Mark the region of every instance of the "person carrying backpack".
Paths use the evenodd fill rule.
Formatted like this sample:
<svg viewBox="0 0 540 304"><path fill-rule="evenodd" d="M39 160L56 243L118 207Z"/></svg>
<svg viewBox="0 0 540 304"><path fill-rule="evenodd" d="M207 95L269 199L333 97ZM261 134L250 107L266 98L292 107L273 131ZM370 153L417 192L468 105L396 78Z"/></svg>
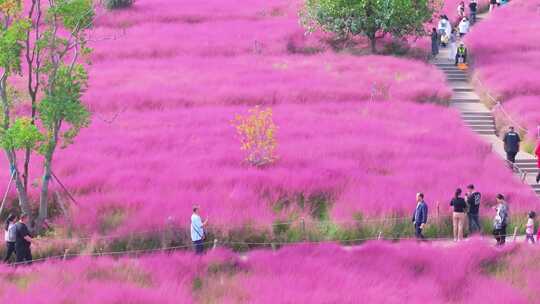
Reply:
<svg viewBox="0 0 540 304"><path fill-rule="evenodd" d="M467 185L466 199L468 210L469 233L474 234L475 232L479 232L481 228L480 224L479 215L480 204L481 198L481 193L475 190L474 184Z"/></svg>
<svg viewBox="0 0 540 304"><path fill-rule="evenodd" d="M503 195L498 193L496 197L497 202L497 206L495 208L496 214L493 221L493 228L494 226L493 234L497 242L497 246L501 246L505 244L506 234L506 230L508 222L508 216L509 210Z"/></svg>
<svg viewBox="0 0 540 304"><path fill-rule="evenodd" d="M17 219L16 215L12 214L9 214L8 218L6 219L5 226L5 233L6 251L6 255L4 259L5 263L9 262L10 259L13 253L15 253L16 228L15 224L16 224Z"/></svg>

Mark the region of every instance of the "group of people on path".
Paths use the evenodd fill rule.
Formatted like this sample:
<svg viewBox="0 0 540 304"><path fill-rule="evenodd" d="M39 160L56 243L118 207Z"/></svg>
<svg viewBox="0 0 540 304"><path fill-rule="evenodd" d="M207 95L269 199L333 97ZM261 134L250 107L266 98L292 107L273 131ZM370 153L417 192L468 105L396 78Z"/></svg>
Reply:
<svg viewBox="0 0 540 304"><path fill-rule="evenodd" d="M454 195L449 204L452 209L453 238L455 242L463 240L466 218L468 221L468 229L470 235L481 232L481 226L479 213L482 196L480 192L476 191L474 185L471 184L467 186L467 191L463 198L461 188L456 189ZM496 205L494 208L495 214L493 220L493 235L498 245L503 245L506 240L508 221L509 223L509 208L502 194L496 194ZM428 206L425 201L423 192L416 195L416 207L413 213L412 220L416 238L422 241L426 239L423 233L428 219ZM534 211L529 212L526 227L526 240L531 243L535 243L534 234L534 219L536 215ZM540 229L537 238L540 238Z"/></svg>
<svg viewBox="0 0 540 304"><path fill-rule="evenodd" d="M479 215L481 198L481 193L475 190L474 184L467 185L467 191L465 194L465 198L462 197L462 192L461 188L456 189L455 193L450 202L450 206L452 209L452 213L453 233L454 241L459 241L463 239L466 217L468 220L468 224L469 233L473 234L481 231L481 227ZM428 210L427 203L425 202L423 193L418 193L416 197L417 205L413 214L412 220L414 225L416 238L420 239L424 239L423 230L427 222L428 214Z"/></svg>
<svg viewBox="0 0 540 304"><path fill-rule="evenodd" d="M27 225L28 221L28 217L25 213L19 217L13 214L10 214L5 223L5 231L6 253L4 260L5 263L9 263L12 255L15 254L17 264L21 263L31 263L32 259L31 249L32 237Z"/></svg>
<svg viewBox="0 0 540 304"><path fill-rule="evenodd" d="M440 46L444 48L449 47L448 58L450 61L454 61L456 66L460 60L465 64L467 61L467 49L462 41L462 40L469 31L471 26L476 19L477 4L476 0L471 0L469 6L470 10L469 17L465 16L465 5L462 1L458 8L459 21L455 27L446 15L441 15L437 28L433 27L431 35L432 55L434 57L438 55Z"/></svg>

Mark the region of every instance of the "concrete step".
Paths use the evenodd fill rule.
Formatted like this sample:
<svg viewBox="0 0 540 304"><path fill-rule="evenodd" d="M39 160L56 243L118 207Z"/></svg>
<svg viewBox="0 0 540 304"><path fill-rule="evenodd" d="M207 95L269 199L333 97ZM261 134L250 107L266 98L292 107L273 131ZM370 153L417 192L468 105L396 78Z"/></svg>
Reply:
<svg viewBox="0 0 540 304"><path fill-rule="evenodd" d="M462 112L461 115L466 116L487 116L491 117L493 116L491 112Z"/></svg>
<svg viewBox="0 0 540 304"><path fill-rule="evenodd" d="M482 135L496 135L496 132L493 130L478 130L480 131L475 131L475 133Z"/></svg>
<svg viewBox="0 0 540 304"><path fill-rule="evenodd" d="M460 75L464 75L468 74L464 71L457 69L442 69L443 72L448 75L452 75L456 74Z"/></svg>
<svg viewBox="0 0 540 304"><path fill-rule="evenodd" d="M461 115L462 119L472 121L476 120L477 121L487 120L492 121L494 120L493 116L489 115L475 114L465 115L463 114Z"/></svg>
<svg viewBox="0 0 540 304"><path fill-rule="evenodd" d="M516 164L537 164L537 159L516 159Z"/></svg>
<svg viewBox="0 0 540 304"><path fill-rule="evenodd" d="M480 100L476 99L470 99L464 98L458 99L452 98L451 97L450 102L460 103L480 103Z"/></svg>
<svg viewBox="0 0 540 304"><path fill-rule="evenodd" d="M453 81L448 81L448 84L454 91L459 90L463 90L470 91L474 89L470 83L468 81L464 80L455 80Z"/></svg>
<svg viewBox="0 0 540 304"><path fill-rule="evenodd" d="M495 128L496 127L492 126L487 125L489 126L478 125L474 125L472 126L468 126L472 129L476 131L478 130L478 131L482 130L486 130L495 132Z"/></svg>
<svg viewBox="0 0 540 304"><path fill-rule="evenodd" d="M493 121L493 116L483 115L461 115L461 117L463 120L472 121Z"/></svg>
<svg viewBox="0 0 540 304"><path fill-rule="evenodd" d="M447 80L450 81L467 81L468 79L469 78L465 75L447 75Z"/></svg>
<svg viewBox="0 0 540 304"><path fill-rule="evenodd" d="M539 170L538 168L522 168L520 167L521 170L530 174L534 174L534 175L538 174Z"/></svg>
<svg viewBox="0 0 540 304"><path fill-rule="evenodd" d="M537 161L531 162L518 162L516 161L515 165L521 168L533 168L537 169L538 167Z"/></svg>
<svg viewBox="0 0 540 304"><path fill-rule="evenodd" d="M483 121L466 121L466 120L464 121L467 126L474 127L481 127L488 126L495 129L495 125L493 121L487 121L489 120Z"/></svg>

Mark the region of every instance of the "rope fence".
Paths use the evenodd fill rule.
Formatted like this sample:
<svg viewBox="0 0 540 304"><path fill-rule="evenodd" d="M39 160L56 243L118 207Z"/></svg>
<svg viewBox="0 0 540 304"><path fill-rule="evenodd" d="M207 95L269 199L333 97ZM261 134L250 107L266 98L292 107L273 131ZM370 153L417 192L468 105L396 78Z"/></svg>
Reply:
<svg viewBox="0 0 540 304"><path fill-rule="evenodd" d="M344 239L318 240L293 241L289 242L284 241L266 242L223 241L214 240L203 242L204 246L212 245L211 250L215 250L220 245L226 245L263 246L267 246L273 249L277 246L283 246L305 244L352 243L356 243L370 241L410 241L415 240L421 242L454 242L454 239L450 237L427 237L420 239L409 237L396 237L384 238L380 231L377 236L360 238ZM110 251L86 253L77 253L71 254L66 250L65 254L45 257L31 260L32 263L39 262L45 262L54 260L61 261L65 261L72 258L85 257L121 256L130 256L146 254L165 253L169 253L192 248L193 244L182 245L156 248L132 250ZM514 233L502 235L499 237L512 237L512 242L517 242L518 237L522 237L525 235L517 235L518 228L515 226ZM17 262L8 264L12 266L26 265L29 262Z"/></svg>

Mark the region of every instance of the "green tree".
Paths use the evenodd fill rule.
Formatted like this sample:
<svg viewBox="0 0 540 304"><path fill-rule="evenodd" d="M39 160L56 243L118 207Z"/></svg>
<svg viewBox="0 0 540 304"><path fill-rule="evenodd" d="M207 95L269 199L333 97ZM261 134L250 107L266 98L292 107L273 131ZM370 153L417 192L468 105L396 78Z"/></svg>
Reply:
<svg viewBox="0 0 540 304"><path fill-rule="evenodd" d="M88 126L90 119L89 111L81 99L87 85L87 73L84 65L89 64L88 31L93 25L95 14L93 0L36 0L26 1L28 7L23 9L21 0L0 0L0 20L2 24L0 35L0 70L3 74L0 80L0 93L2 100L2 123L0 133L0 144L5 151L13 174L23 212L29 212L28 199L28 187L29 165L34 151L38 152L44 157L40 196L38 223L48 218L48 192L54 155L58 147L65 147L70 144L82 128ZM9 94L13 91L8 80L14 76L21 76L27 81L26 92L31 106L29 113L20 114L21 111L14 111L16 94ZM16 150L24 150L23 173L20 177ZM26 70L21 72L21 61L23 57L26 61Z"/></svg>
<svg viewBox="0 0 540 304"><path fill-rule="evenodd" d="M0 0L0 94L1 104L0 143L6 155L10 169L12 178L14 179L19 199L19 203L23 212L29 213L30 209L28 199L27 192L19 173L17 158L17 151L22 148L26 148L21 143L25 141L17 138L19 136L25 136L24 128L20 122L18 126L12 126L15 114L13 110L15 102L14 88L10 86L10 81L13 77L21 74L21 55L23 51L27 31L31 26L30 21L22 17L23 8L20 0Z"/></svg>
<svg viewBox="0 0 540 304"><path fill-rule="evenodd" d="M339 39L348 40L353 36L362 35L369 39L372 52L376 53L376 40L389 33L395 37L403 37L408 35L419 36L425 33L424 24L429 21L440 6L440 0L306 0L304 8L301 13L302 22L310 31L318 28L336 34Z"/></svg>

